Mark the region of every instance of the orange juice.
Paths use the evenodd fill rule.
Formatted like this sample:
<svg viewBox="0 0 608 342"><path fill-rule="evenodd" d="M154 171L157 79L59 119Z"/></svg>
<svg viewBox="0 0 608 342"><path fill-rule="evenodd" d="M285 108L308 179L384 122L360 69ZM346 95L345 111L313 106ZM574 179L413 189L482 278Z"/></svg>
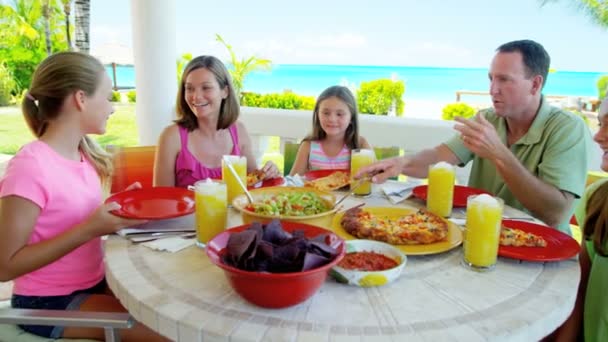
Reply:
<svg viewBox="0 0 608 342"><path fill-rule="evenodd" d="M221 232L225 229L227 220L227 189L226 184L222 183L214 182L209 179L205 181L198 181L195 185L195 198L196 212L195 210L197 245L202 247L213 237Z"/></svg>
<svg viewBox="0 0 608 342"><path fill-rule="evenodd" d="M360 168L369 165L373 163L375 159L375 155L373 150L369 149L354 149L351 153L351 176L353 176L358 172ZM359 196L363 196L371 194L371 181L366 181L358 187L354 192L354 194Z"/></svg>
<svg viewBox="0 0 608 342"><path fill-rule="evenodd" d="M443 162L430 166L428 177L427 204L427 209L431 212L443 217L449 217L452 211L454 190L455 176L454 168L451 164Z"/></svg>
<svg viewBox="0 0 608 342"><path fill-rule="evenodd" d="M492 269L496 263L499 243L503 203L501 199L493 197L489 195L484 194L477 196L470 196L468 199L466 218L466 230L464 242L464 264L476 270L482 271Z"/></svg>
<svg viewBox="0 0 608 342"><path fill-rule="evenodd" d="M224 158L227 158L231 163L236 172L245 186L247 183L247 162L246 157L242 157L231 155L227 156L223 156L222 163L222 178L227 187L228 195L228 204L232 203L233 199L237 196L244 193L244 191L238 183L237 179L233 175L230 171L225 163Z"/></svg>

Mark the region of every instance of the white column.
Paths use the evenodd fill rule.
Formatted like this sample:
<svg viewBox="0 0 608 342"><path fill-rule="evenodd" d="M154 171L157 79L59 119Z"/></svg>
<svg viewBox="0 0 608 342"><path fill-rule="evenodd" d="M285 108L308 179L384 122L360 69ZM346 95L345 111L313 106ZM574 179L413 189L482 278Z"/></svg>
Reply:
<svg viewBox="0 0 608 342"><path fill-rule="evenodd" d="M174 117L175 96L177 92L176 63L176 19L175 2L171 0L131 0L131 7L134 63L137 98L136 105L136 121L138 129L140 145L153 145L157 144L159 134L165 126L169 125Z"/></svg>

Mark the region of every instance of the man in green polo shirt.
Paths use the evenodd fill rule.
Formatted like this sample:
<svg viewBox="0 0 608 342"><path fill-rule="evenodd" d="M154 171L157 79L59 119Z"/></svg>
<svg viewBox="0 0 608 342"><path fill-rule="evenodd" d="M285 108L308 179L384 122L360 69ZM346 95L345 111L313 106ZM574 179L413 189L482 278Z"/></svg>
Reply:
<svg viewBox="0 0 608 342"><path fill-rule="evenodd" d="M582 119L570 113L549 105L540 93L546 81L551 58L541 45L530 40L508 42L499 47L492 61L489 73L491 96L494 108L482 110L471 120L456 118L455 130L460 132L450 140L431 149L424 150L412 156L394 158L381 161L361 170L359 174L381 172L373 177L373 182L381 182L400 173L421 178L427 177L429 165L442 161L461 166L473 161L469 182L470 186L486 190L503 199L506 204L525 211L549 225L570 234L569 221L573 211L573 201L583 193L587 171L587 150L590 143L589 131Z"/></svg>

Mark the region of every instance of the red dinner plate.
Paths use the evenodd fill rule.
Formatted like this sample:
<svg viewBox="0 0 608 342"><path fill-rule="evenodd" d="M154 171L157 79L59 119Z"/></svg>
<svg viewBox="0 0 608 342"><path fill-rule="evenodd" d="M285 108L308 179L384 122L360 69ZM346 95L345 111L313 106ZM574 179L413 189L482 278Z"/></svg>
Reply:
<svg viewBox="0 0 608 342"><path fill-rule="evenodd" d="M484 190L473 188L471 187L455 185L454 190L453 207L467 207L467 198L472 195L487 194L491 194ZM413 195L416 197L426 201L427 199L427 185L421 185L413 188Z"/></svg>
<svg viewBox="0 0 608 342"><path fill-rule="evenodd" d="M348 169L324 169L322 170L312 170L305 173L304 176L307 180L312 180L328 176L338 171L345 172L350 175L350 170Z"/></svg>
<svg viewBox="0 0 608 342"><path fill-rule="evenodd" d="M264 180L257 183L252 186L248 186L248 190L259 188L268 187L278 186L283 184L284 183L284 179L283 177L279 177L277 178L273 178Z"/></svg>
<svg viewBox="0 0 608 342"><path fill-rule="evenodd" d="M580 250L580 244L570 236L558 230L541 225L529 222L513 220L503 220L502 223L506 227L518 229L538 235L544 238L547 243L547 247L527 247L499 246L498 256L530 261L557 261L571 258L578 254Z"/></svg>
<svg viewBox="0 0 608 342"><path fill-rule="evenodd" d="M150 188L137 189L117 193L109 197L105 202L116 202L121 205L120 209L113 211L115 215L127 218L140 219L163 219L177 217L193 213L195 209L194 192L183 188L169 187L152 187Z"/></svg>

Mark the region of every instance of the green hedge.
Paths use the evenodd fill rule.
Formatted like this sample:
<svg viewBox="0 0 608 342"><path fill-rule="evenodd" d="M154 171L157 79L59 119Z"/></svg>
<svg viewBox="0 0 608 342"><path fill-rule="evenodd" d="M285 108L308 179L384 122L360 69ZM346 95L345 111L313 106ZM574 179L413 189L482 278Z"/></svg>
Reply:
<svg viewBox="0 0 608 342"><path fill-rule="evenodd" d="M111 98L111 102L121 102L121 96L120 92L116 91L113 91L112 94Z"/></svg>
<svg viewBox="0 0 608 342"><path fill-rule="evenodd" d="M248 92L243 94L241 102L242 106L269 108L310 110L314 109L315 98L311 96L302 96L290 92L278 93L263 94Z"/></svg>
<svg viewBox="0 0 608 342"><path fill-rule="evenodd" d="M8 106L11 102L11 98L12 92L15 88L16 84L10 71L4 63L0 63L0 106Z"/></svg>
<svg viewBox="0 0 608 342"><path fill-rule="evenodd" d="M474 116L476 111L473 107L465 103L460 102L454 103L446 105L442 110L442 120L454 120L454 118L458 116L466 118L470 118Z"/></svg>
<svg viewBox="0 0 608 342"><path fill-rule="evenodd" d="M403 81L393 81L389 79L379 79L366 82L362 82L360 88L357 92L357 100L358 110L360 113L364 113L380 115L387 115L394 100L396 103L396 112L397 116L403 116L404 104L402 97L405 91L405 85Z"/></svg>
<svg viewBox="0 0 608 342"><path fill-rule="evenodd" d="M606 75L599 78L597 84L598 92L598 96L599 100L601 100L605 98L608 91L608 75Z"/></svg>
<svg viewBox="0 0 608 342"><path fill-rule="evenodd" d="M132 90L127 93L127 98L130 103L135 103L136 101L136 91L134 90Z"/></svg>

